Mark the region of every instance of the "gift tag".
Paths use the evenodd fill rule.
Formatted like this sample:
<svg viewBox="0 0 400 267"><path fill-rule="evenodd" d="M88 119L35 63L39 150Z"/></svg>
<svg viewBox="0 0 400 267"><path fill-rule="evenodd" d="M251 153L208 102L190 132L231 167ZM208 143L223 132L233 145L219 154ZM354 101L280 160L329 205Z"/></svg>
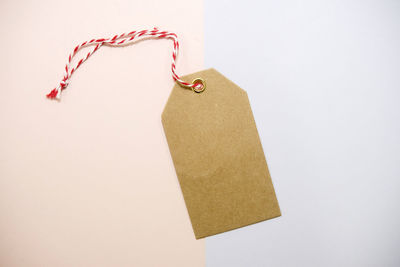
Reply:
<svg viewBox="0 0 400 267"><path fill-rule="evenodd" d="M280 216L280 211L253 116L246 92L214 69L209 69L184 77L186 81L200 77L204 82L204 91L199 93L189 90L183 90L179 85L175 85L162 115L162 121L172 157L196 238L200 238L216 234L265 220Z"/></svg>
<svg viewBox="0 0 400 267"><path fill-rule="evenodd" d="M173 79L177 82L172 91L162 115L162 122L177 175L196 238L201 238L241 227L276 217L281 215L264 154L246 92L214 69L209 69L180 78L176 73L175 62L178 54L179 44L175 33L155 29L151 30L134 31L117 35L111 38L94 39L78 44L70 55L66 64L64 76L59 85L46 96L51 99L60 99L62 91L67 87L71 77L78 67L103 45L114 46L125 46L138 40L146 38L165 38L173 40L173 47L171 71ZM78 51L88 46L92 49L72 67L72 62Z"/></svg>

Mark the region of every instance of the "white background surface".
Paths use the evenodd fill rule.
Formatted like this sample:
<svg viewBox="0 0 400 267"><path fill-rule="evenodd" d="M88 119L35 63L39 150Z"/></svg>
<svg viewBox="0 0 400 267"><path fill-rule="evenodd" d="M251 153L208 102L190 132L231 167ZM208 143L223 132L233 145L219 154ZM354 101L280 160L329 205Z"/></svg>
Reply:
<svg viewBox="0 0 400 267"><path fill-rule="evenodd" d="M207 267L238 266L400 266L400 222L400 113L399 102L400 52L400 1L238 1L205 0L205 67L214 67L248 92L282 212L282 217L205 239Z"/></svg>

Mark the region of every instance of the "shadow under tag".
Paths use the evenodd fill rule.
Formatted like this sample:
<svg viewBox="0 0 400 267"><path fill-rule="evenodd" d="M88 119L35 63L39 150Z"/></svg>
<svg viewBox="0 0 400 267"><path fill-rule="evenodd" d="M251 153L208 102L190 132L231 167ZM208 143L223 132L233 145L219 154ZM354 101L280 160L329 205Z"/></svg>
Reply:
<svg viewBox="0 0 400 267"><path fill-rule="evenodd" d="M206 84L206 90L199 94L175 84L162 115L162 121L167 140L195 235L197 239L216 234L276 217L281 215L264 154L246 92L215 70L209 69L183 77L187 80L202 78Z"/></svg>

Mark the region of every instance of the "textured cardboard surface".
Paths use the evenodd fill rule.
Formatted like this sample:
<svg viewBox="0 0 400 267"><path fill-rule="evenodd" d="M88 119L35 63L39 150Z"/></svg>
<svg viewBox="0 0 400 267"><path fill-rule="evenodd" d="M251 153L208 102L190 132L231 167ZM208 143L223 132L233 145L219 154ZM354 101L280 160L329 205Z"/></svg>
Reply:
<svg viewBox="0 0 400 267"><path fill-rule="evenodd" d="M175 85L162 115L162 121L172 157L195 235L197 239L216 234L279 216L281 215L262 147L246 92L212 68L186 76L184 79L189 81L198 77L205 79L207 88L203 93L197 94L187 89Z"/></svg>

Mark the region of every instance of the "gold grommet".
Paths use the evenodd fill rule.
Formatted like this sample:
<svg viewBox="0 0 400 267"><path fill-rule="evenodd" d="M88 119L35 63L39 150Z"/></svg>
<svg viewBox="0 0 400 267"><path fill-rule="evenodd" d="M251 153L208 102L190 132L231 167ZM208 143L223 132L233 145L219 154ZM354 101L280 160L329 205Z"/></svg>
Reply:
<svg viewBox="0 0 400 267"><path fill-rule="evenodd" d="M192 90L196 93L202 93L206 88L206 84L204 80L200 78L193 79L192 84L198 85L196 84L200 84L203 85L199 88L195 87L192 87Z"/></svg>

